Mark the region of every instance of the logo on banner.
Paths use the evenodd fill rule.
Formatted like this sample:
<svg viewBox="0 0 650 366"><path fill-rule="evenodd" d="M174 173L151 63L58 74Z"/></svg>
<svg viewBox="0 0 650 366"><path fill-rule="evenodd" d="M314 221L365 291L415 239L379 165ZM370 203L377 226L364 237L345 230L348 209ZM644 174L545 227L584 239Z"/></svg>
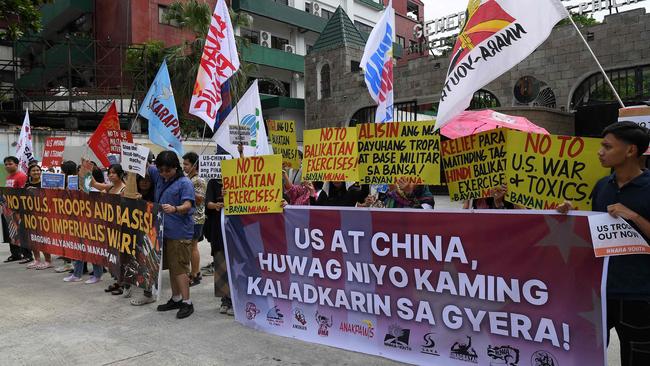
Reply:
<svg viewBox="0 0 650 366"><path fill-rule="evenodd" d="M294 310L293 308L294 321L293 328L306 331L307 329L306 324L307 322L303 312L301 308L295 308Z"/></svg>
<svg viewBox="0 0 650 366"><path fill-rule="evenodd" d="M487 355L492 359L490 362L490 366L503 365L513 366L517 366L519 362L520 351L512 346L493 346L489 345L487 351Z"/></svg>
<svg viewBox="0 0 650 366"><path fill-rule="evenodd" d="M315 316L317 323L319 326L318 335L322 336L324 337L329 335L329 328L333 326L332 317L330 316L328 317L317 312L316 312Z"/></svg>
<svg viewBox="0 0 650 366"><path fill-rule="evenodd" d="M496 1L489 1L482 4L480 0L470 0L466 14L467 18L464 26L461 32L458 36L452 54L451 64L449 70L453 70L461 60L477 46L511 24L515 21ZM500 39L494 46L502 44Z"/></svg>
<svg viewBox="0 0 650 366"><path fill-rule="evenodd" d="M250 141L250 146L255 147L257 144L257 133L260 122L259 120L260 112L256 107L255 111L255 115L251 114L245 115L241 120L241 125L246 127L249 129L250 139L246 139Z"/></svg>
<svg viewBox="0 0 650 366"><path fill-rule="evenodd" d="M246 305L245 309L246 317L249 320L253 320L260 312L255 303L249 302Z"/></svg>
<svg viewBox="0 0 650 366"><path fill-rule="evenodd" d="M341 322L339 329L342 333L348 333L353 334L359 336L366 337L370 339L374 337L374 328L373 323L369 320L363 320L361 324L357 324L345 322Z"/></svg>
<svg viewBox="0 0 650 366"><path fill-rule="evenodd" d="M436 344L433 338L434 333L428 333L423 336L424 343L425 342L421 347L421 353L427 354L429 355L438 356L440 355L437 349L436 348Z"/></svg>
<svg viewBox="0 0 650 366"><path fill-rule="evenodd" d="M267 313L267 320L270 325L279 326L281 326L284 322L284 316L280 311L277 306L272 307Z"/></svg>
<svg viewBox="0 0 650 366"><path fill-rule="evenodd" d="M451 346L450 358L467 362L478 363L478 356L476 352L472 346L472 340L470 336L467 336L469 342L465 343L456 342Z"/></svg>
<svg viewBox="0 0 650 366"><path fill-rule="evenodd" d="M557 360L551 353L544 351L539 351L533 353L531 360L531 366L560 366Z"/></svg>
<svg viewBox="0 0 650 366"><path fill-rule="evenodd" d="M410 329L404 329L397 325L390 325L388 332L385 336L384 343L385 346L391 347L403 350L411 351L411 347L409 347Z"/></svg>

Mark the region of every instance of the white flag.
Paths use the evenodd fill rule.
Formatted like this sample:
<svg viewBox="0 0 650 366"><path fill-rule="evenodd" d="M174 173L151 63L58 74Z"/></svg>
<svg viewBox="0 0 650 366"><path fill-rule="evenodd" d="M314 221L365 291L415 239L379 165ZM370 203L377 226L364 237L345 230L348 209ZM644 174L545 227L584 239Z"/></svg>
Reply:
<svg viewBox="0 0 650 366"><path fill-rule="evenodd" d="M568 13L559 0L470 0L466 14L466 21L458 37L452 52L448 74L441 95L436 125L436 129L440 128L469 106L474 93L522 61L547 39L553 28L559 21L568 16Z"/></svg>
<svg viewBox="0 0 650 366"><path fill-rule="evenodd" d="M239 134L246 130L247 136L233 136L244 142L244 157L267 155L273 154L273 151L269 143L262 113L261 103L259 93L257 80L255 80L233 109L228 115L226 119L219 127L213 138L215 142L234 157L239 157L239 153L237 149L237 145L232 143L231 134ZM239 115L239 121L236 119Z"/></svg>
<svg viewBox="0 0 650 366"><path fill-rule="evenodd" d="M30 123L28 109L25 115L24 120L18 142L16 148L16 156L19 161L19 169L27 174L28 172L29 163L36 161L36 160L33 154L32 139Z"/></svg>
<svg viewBox="0 0 650 366"><path fill-rule="evenodd" d="M395 36L395 12L392 6L392 0L391 0L378 23L373 29L366 43L360 65L364 72L365 81L372 98L378 104L375 119L376 124L377 123L394 121L393 103L393 44Z"/></svg>
<svg viewBox="0 0 650 366"><path fill-rule="evenodd" d="M218 111L222 103L221 90L223 84L240 68L240 62L238 57L234 34L227 5L224 0L218 0L214 11L204 47L189 109L189 113L201 118L213 129Z"/></svg>

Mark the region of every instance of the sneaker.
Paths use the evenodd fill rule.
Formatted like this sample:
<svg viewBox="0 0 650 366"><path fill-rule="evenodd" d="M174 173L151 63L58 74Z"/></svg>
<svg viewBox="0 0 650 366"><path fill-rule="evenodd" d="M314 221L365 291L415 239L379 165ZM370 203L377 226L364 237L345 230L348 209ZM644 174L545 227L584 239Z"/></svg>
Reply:
<svg viewBox="0 0 650 366"><path fill-rule="evenodd" d="M214 268L210 267L211 268L203 269L202 271L202 275L205 276L213 276L214 274Z"/></svg>
<svg viewBox="0 0 650 366"><path fill-rule="evenodd" d="M184 302L180 301L181 304L179 310L175 316L179 319L183 319L189 317L194 311L194 309L193 304L188 304Z"/></svg>
<svg viewBox="0 0 650 366"><path fill-rule="evenodd" d="M223 304L222 304L219 309L219 313L222 314L226 314L228 310L228 306Z"/></svg>
<svg viewBox="0 0 650 366"><path fill-rule="evenodd" d="M211 263L203 267L201 267L201 270L205 270L212 269L214 264L212 261Z"/></svg>
<svg viewBox="0 0 650 366"><path fill-rule="evenodd" d="M42 262L41 264L34 268L37 270L43 270L48 269L53 267L53 265L49 262Z"/></svg>
<svg viewBox="0 0 650 366"><path fill-rule="evenodd" d="M69 272L69 271L74 269L72 264L68 263L65 264L56 268L55 271L56 273L60 273Z"/></svg>
<svg viewBox="0 0 650 366"><path fill-rule="evenodd" d="M172 299L171 299L165 304L159 305L156 310L162 312L171 310L180 309L181 308L182 300L176 301Z"/></svg>
<svg viewBox="0 0 650 366"><path fill-rule="evenodd" d="M7 263L17 261L19 261L23 258L20 256L13 256L13 255L4 260L4 263Z"/></svg>
<svg viewBox="0 0 650 366"><path fill-rule="evenodd" d="M101 281L102 280L94 276L91 276L86 282L85 280L85 284L95 284Z"/></svg>
<svg viewBox="0 0 650 366"><path fill-rule="evenodd" d="M34 259L31 257L25 257L27 258L22 258L24 259L20 261L19 264L26 264L32 262Z"/></svg>
<svg viewBox="0 0 650 366"><path fill-rule="evenodd" d="M41 262L39 261L34 261L32 262L26 266L26 269L34 269L41 265Z"/></svg>
<svg viewBox="0 0 650 366"><path fill-rule="evenodd" d="M155 302L155 299L152 297L142 295L141 297L135 298L130 301L131 305L136 306L142 306L151 303Z"/></svg>
<svg viewBox="0 0 650 366"><path fill-rule="evenodd" d="M234 316L234 309L232 307L228 307L227 311L227 315L232 316Z"/></svg>
<svg viewBox="0 0 650 366"><path fill-rule="evenodd" d="M132 294L132 286L128 286L130 287L124 287L123 296L125 298L131 298Z"/></svg>
<svg viewBox="0 0 650 366"><path fill-rule="evenodd" d="M82 280L82 279L73 275L71 275L63 279L63 281L68 282L78 282Z"/></svg>

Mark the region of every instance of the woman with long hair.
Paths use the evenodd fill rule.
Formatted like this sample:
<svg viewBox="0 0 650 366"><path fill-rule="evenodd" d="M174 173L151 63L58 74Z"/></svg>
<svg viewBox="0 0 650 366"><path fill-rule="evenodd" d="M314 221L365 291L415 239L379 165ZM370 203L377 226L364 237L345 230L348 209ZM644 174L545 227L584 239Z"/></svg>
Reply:
<svg viewBox="0 0 650 366"><path fill-rule="evenodd" d="M41 261L40 251L37 249L32 249L34 261L27 266L28 269L33 269L42 270L54 267L51 265L51 254L44 252L43 251L44 261ZM28 189L33 189L40 188L41 184L41 175L42 171L40 166L36 164L31 164L28 169L28 181L24 187Z"/></svg>

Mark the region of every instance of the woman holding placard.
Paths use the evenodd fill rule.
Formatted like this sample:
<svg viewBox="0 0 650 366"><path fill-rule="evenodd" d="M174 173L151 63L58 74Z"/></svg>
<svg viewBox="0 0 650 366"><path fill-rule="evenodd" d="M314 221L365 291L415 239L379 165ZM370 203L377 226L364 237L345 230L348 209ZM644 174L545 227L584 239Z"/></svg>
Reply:
<svg viewBox="0 0 650 366"><path fill-rule="evenodd" d="M29 166L28 171L28 182L25 184L25 188L29 189L33 189L40 188L41 184L41 174L42 172L40 166L35 163ZM40 251L36 249L32 250L34 261L27 266L28 269L33 269L42 270L47 269L52 267L51 260L51 254L43 252L44 261L40 262Z"/></svg>

